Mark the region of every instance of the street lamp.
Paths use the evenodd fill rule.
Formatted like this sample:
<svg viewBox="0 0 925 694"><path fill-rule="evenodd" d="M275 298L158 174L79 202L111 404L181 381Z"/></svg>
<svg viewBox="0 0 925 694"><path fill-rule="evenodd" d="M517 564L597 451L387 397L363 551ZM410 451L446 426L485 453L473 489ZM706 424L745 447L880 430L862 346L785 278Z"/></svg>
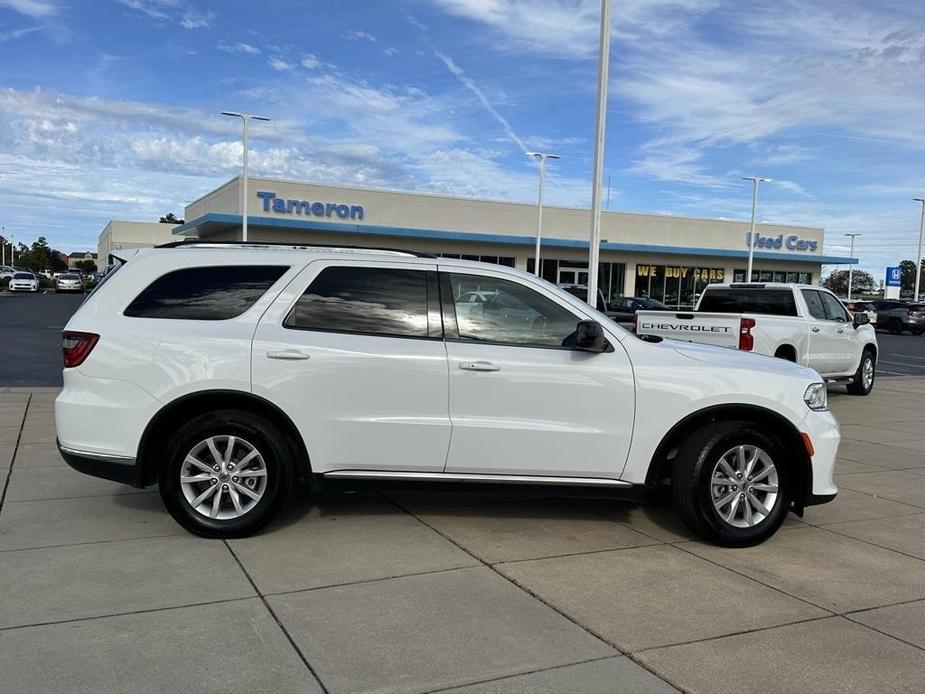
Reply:
<svg viewBox="0 0 925 694"><path fill-rule="evenodd" d="M756 239L756 211L758 192L758 187L760 182L771 182L772 179L760 177L742 177L743 180L749 180L753 182L752 210L751 217L751 230L749 238L749 250L746 277L745 282L752 282L753 254Z"/></svg>
<svg viewBox="0 0 925 694"><path fill-rule="evenodd" d="M607 96L610 49L611 19L611 0L602 0L599 52L597 111L593 165L592 206L589 253L588 303L594 308L597 303L600 241L601 194L603 170Z"/></svg>
<svg viewBox="0 0 925 694"><path fill-rule="evenodd" d="M917 303L919 297L921 266L923 235L923 230L925 230L925 199L921 198L914 198L914 201L922 202L922 211L920 225L920 230L918 246L918 250L915 262L915 282L914 299Z"/></svg>
<svg viewBox="0 0 925 694"><path fill-rule="evenodd" d="M541 249L542 227L543 201L545 163L547 159L560 159L559 155L549 153L533 152L526 152L527 155L538 159L539 163L539 186L538 199L537 230L535 246L535 276L541 277L540 263Z"/></svg>
<svg viewBox="0 0 925 694"><path fill-rule="evenodd" d="M248 124L251 119L261 121L270 121L270 118L253 114L233 112L221 112L223 115L240 118L243 124L243 165L242 180L240 190L240 196L242 223L242 241L247 241L247 230L248 226L247 213L247 190L248 168Z"/></svg>
<svg viewBox="0 0 925 694"><path fill-rule="evenodd" d="M853 264L849 264L849 273L847 293L847 300L851 302L852 296L853 266ZM854 259L854 243L855 237L864 235L860 233L845 233L844 235L851 238L850 247L850 252L849 257Z"/></svg>

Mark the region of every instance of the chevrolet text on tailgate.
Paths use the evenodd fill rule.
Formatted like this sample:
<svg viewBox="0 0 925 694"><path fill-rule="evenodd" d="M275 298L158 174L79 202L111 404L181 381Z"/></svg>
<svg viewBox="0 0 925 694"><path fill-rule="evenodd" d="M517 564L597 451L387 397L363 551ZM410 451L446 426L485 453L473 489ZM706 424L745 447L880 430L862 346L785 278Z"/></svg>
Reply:
<svg viewBox="0 0 925 694"><path fill-rule="evenodd" d="M694 312L641 311L637 313L635 330L638 334L696 342L748 351L784 359L813 368L826 380L845 383L851 394L868 395L873 388L878 348L875 331L866 314L859 312L852 318L840 300L828 290L818 287L786 284L707 285Z"/></svg>
<svg viewBox="0 0 925 694"><path fill-rule="evenodd" d="M727 546L749 546L772 536L789 512L833 499L838 490L832 476L840 430L827 405L825 385L815 371L793 363L720 348L633 335L579 299L534 276L507 267L386 250L237 243L186 242L139 251L105 279L71 319L64 332L64 385L55 406L58 446L65 460L78 471L140 487L157 485L169 513L186 529L209 538L248 536L272 520L292 490L418 484L478 487L500 485L639 500L658 487L669 487L681 518L701 536ZM734 340L741 340L739 318L728 324ZM725 324L715 323L709 333L724 333Z"/></svg>

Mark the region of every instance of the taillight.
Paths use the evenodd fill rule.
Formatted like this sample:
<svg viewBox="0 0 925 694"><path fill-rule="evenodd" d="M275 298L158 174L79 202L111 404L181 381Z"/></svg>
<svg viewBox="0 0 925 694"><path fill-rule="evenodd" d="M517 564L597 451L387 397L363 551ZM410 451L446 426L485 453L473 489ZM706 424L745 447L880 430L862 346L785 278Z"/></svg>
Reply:
<svg viewBox="0 0 925 694"><path fill-rule="evenodd" d="M63 350L63 362L65 368L77 367L83 363L94 347L99 339L99 335L90 333L77 332L71 331L64 331L62 344Z"/></svg>
<svg viewBox="0 0 925 694"><path fill-rule="evenodd" d="M746 351L751 351L754 347L754 336L750 333L751 329L755 327L756 323L755 319L749 318L740 318L740 327L739 342L738 349Z"/></svg>
<svg viewBox="0 0 925 694"><path fill-rule="evenodd" d="M908 317L912 317L916 315L918 312L912 309L908 309L907 311L907 315Z"/></svg>

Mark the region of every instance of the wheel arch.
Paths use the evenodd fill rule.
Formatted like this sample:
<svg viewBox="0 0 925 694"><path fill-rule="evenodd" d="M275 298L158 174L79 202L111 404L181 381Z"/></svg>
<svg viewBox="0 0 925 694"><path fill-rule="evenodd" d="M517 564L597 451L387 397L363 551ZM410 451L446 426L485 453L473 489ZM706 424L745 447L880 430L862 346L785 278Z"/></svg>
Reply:
<svg viewBox="0 0 925 694"><path fill-rule="evenodd" d="M310 478L311 472L310 460L305 443L296 426L284 411L266 399L248 392L226 389L216 389L181 396L163 406L150 420L139 441L136 462L140 486L145 487L156 483L164 446L170 431L193 417L206 412L225 409L238 409L262 415L280 426L297 464L299 476L304 479Z"/></svg>
<svg viewBox="0 0 925 694"><path fill-rule="evenodd" d="M795 363L799 363L799 356L796 347L788 343L782 343L775 348L774 357L786 359Z"/></svg>
<svg viewBox="0 0 925 694"><path fill-rule="evenodd" d="M793 510L801 515L812 489L812 463L799 429L783 415L761 406L740 404L712 406L693 412L674 425L663 437L651 458L645 484L650 488L654 488L664 479L671 476L674 460L673 455L687 435L706 424L725 421L748 421L765 428L769 427L787 451L794 455L788 459L797 476L795 495L792 501Z"/></svg>

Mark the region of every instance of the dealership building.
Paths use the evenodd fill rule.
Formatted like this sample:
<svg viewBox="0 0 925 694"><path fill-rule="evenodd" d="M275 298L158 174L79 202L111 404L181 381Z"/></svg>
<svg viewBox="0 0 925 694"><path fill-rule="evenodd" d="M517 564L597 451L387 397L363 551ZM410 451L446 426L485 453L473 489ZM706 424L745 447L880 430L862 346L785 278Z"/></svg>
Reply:
<svg viewBox="0 0 925 694"><path fill-rule="evenodd" d="M249 177L247 207L249 241L385 247L500 264L533 272L537 218L536 204L328 185ZM675 307L690 306L695 295L709 282L745 281L750 224L738 221L607 211L602 213L599 285L609 300L621 295L650 296ZM164 224L111 222L100 236L99 257L106 260L116 247L134 248L188 238L220 241L241 239L240 178L233 179L185 207L185 224L172 227ZM819 283L823 264L855 264L857 259L825 255L823 228L759 223L755 237L753 280ZM544 206L541 261L542 277L559 285L587 285L590 209Z"/></svg>

